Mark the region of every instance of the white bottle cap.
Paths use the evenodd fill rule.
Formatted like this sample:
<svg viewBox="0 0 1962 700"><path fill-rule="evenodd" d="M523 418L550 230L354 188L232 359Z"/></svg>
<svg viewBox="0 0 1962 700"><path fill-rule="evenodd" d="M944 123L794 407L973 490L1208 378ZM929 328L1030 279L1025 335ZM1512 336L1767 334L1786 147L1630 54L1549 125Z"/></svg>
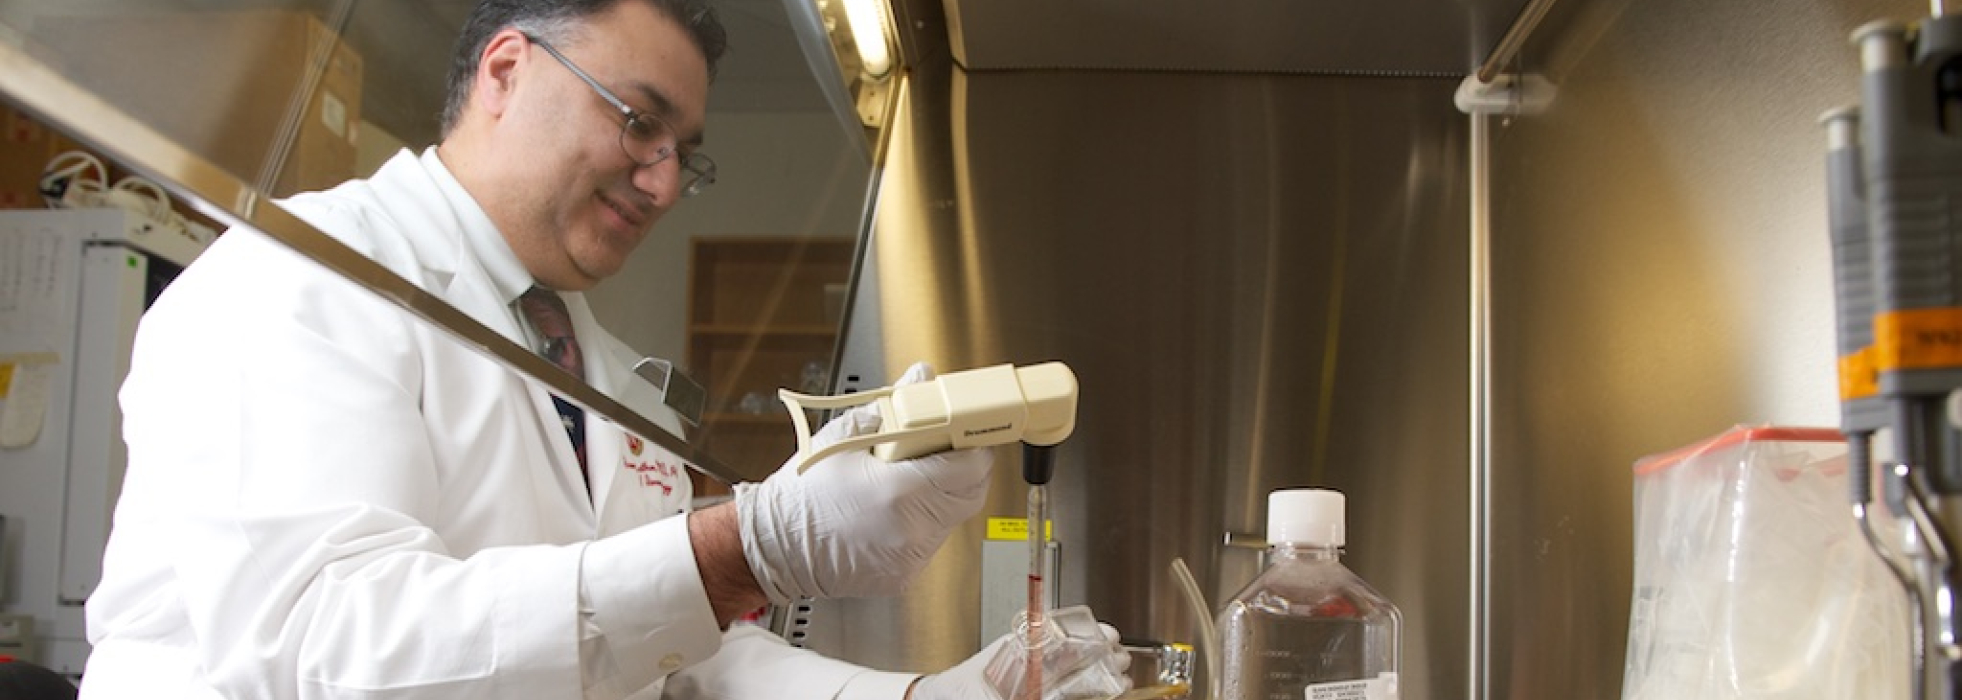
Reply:
<svg viewBox="0 0 1962 700"><path fill-rule="evenodd" d="M1341 492L1327 489L1302 488L1271 491L1268 501L1268 524L1266 538L1270 545L1286 543L1300 545L1341 547L1345 545L1345 496Z"/></svg>

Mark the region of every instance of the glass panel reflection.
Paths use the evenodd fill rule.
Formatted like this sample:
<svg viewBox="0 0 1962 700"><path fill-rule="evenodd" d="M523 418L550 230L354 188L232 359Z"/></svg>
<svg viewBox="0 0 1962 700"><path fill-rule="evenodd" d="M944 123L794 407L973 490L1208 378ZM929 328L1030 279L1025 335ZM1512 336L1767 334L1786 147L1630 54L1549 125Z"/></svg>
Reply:
<svg viewBox="0 0 1962 700"><path fill-rule="evenodd" d="M95 97L260 193L280 198L367 176L402 149L418 152L438 142L444 85L456 33L473 4L468 0L416 0L391 2L224 0L0 0L0 36ZM598 321L635 351L704 386L704 427L684 426L677 435L706 447L716 425L724 426L713 443L741 455L748 473L766 473L781 440L770 409L741 411L772 383L803 389L812 374L828 377L833 328L822 317L802 325L799 360L785 359L767 349L783 344L782 330L693 318L691 299L713 294L691 251L726 238L783 240L794 249L851 250L868 170L861 134L843 131L800 52L780 0L738 0L717 4L731 42L711 88L707 136L720 165L720 184L669 212L619 274L586 294ZM40 207L44 171L56 156L73 151L94 152L61 128L8 108L0 116L18 144L0 159L0 208ZM774 307L824 304L823 289L842 289L849 264L804 265L788 260L751 271L758 290L744 302ZM157 205L199 228L222 232L226 217L208 217L199 208L237 211L240 201L184 201L162 194ZM119 161L105 157L104 187L131 174ZM751 348L737 355L709 348Z"/></svg>
<svg viewBox="0 0 1962 700"><path fill-rule="evenodd" d="M51 208L90 208L114 237L151 236L128 248L88 244L94 252L117 251L106 272L129 285L134 308L148 307L185 259L235 225L262 231L520 371L543 377L562 371L490 327L483 309L461 309L333 240L276 205L284 198L371 176L390 159L414 158L436 145L452 46L472 0L0 0L0 216L61 214ZM718 184L669 211L617 273L584 295L594 318L621 342L618 354L646 381L607 393L569 379L576 403L624 413L690 378L703 388L695 424L666 411L617 421L724 469L723 475L764 476L792 452L789 418L761 399L779 386L827 391L837 328L869 171L863 133L843 129L803 59L781 0L726 0L717 3L732 44L709 91L704 137L718 164ZM86 469L14 469L49 456L24 449L0 451L0 513L28 571L60 570L14 592L0 613L20 613L38 625L23 656L75 676L89 653L79 603L95 594L109 510L117 501L122 467L106 459ZM0 326L0 383L27 388L77 346L54 342L63 332L26 333ZM46 226L31 235L0 225L0 272L17 273L74 246ZM90 402L113 424L121 370L110 356L108 371L80 373L94 383L63 386L61 396ZM120 449L119 428L106 425L79 441L46 439L64 426L50 422L36 445L85 444ZM292 451L373 438L288 434ZM336 416L360 412L332 382L315 379ZM722 485L690 473L698 503L727 494ZM641 455L645 444L631 439L611 446L618 455ZM126 359L134 326L115 326ZM696 254L755 248L766 254ZM649 478L674 478L660 466Z"/></svg>

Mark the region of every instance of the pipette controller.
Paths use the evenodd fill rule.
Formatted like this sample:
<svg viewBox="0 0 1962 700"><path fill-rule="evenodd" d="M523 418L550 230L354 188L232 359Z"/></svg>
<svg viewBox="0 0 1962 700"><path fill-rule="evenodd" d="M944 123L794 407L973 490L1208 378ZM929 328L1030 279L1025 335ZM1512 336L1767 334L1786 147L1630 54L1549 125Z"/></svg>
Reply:
<svg viewBox="0 0 1962 700"><path fill-rule="evenodd" d="M827 456L851 450L871 448L874 455L889 461L908 459L951 449L992 446L1020 441L1033 445L1055 445L1072 434L1076 411L1077 385L1073 372L1059 361L1021 367L1005 364L950 373L927 381L829 397L807 395L780 389L779 398L788 406L797 431L798 451L792 458L799 474ZM840 409L876 402L882 419L879 432L845 439L814 450L805 409Z"/></svg>

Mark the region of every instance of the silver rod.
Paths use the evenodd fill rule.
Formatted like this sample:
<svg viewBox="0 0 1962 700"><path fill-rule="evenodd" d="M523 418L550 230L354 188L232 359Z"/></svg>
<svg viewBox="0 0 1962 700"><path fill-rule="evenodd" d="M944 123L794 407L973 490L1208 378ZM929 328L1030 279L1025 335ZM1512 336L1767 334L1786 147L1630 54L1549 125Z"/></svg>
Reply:
<svg viewBox="0 0 1962 700"><path fill-rule="evenodd" d="M1935 516L1935 499L1913 474L1914 468L1897 467L1897 477L1903 481L1906 488L1904 504L1912 530L1920 535L1919 543L1928 556L1921 563L1920 583L1923 589L1920 601L1925 610L1919 616L1923 621L1919 636L1923 673L1922 697L1956 698L1957 688L1953 672L1957 659L1956 614L1952 607L1954 592L1954 560L1952 556L1950 535Z"/></svg>
<svg viewBox="0 0 1962 700"><path fill-rule="evenodd" d="M1951 553L1949 535L1934 516L1934 499L1916 479L1910 478L1906 480L1907 491L1906 509L1915 527L1922 535L1922 542L1928 553L1932 577L1923 582L1933 587L1936 597L1935 611L1937 624L1932 638L1944 648L1952 648L1958 643L1954 612L1941 603L1953 592L1948 575L1954 563ZM1946 657L1946 654L1934 654L1938 657Z"/></svg>
<svg viewBox="0 0 1962 700"><path fill-rule="evenodd" d="M1491 53L1477 70L1476 77L1480 83L1490 83L1514 57L1554 3L1554 0L1530 0L1519 16Z"/></svg>
<svg viewBox="0 0 1962 700"><path fill-rule="evenodd" d="M1896 560L1891 547L1882 542L1870 519L1867 503L1853 504L1853 515L1862 537L1905 591L1910 621L1909 638L1910 658L1909 663L1911 698L1923 698L1926 681L1925 626L1920 588L1915 575L1906 564ZM1857 468L1859 463L1853 463L1850 468Z"/></svg>
<svg viewBox="0 0 1962 700"><path fill-rule="evenodd" d="M1269 547L1269 543L1265 540L1264 534L1229 531L1224 534L1223 541L1224 546L1231 549L1240 549L1263 552Z"/></svg>
<svg viewBox="0 0 1962 700"><path fill-rule="evenodd" d="M152 180L222 224L258 230L450 334L459 341L584 408L598 414L674 453L702 473L728 483L767 475L744 475L734 470L531 351L507 339L429 293L276 206L256 206L263 195L200 156L185 149L10 44L0 43L0 97L114 161Z"/></svg>
<svg viewBox="0 0 1962 700"><path fill-rule="evenodd" d="M1470 114L1469 193L1470 206L1469 343L1470 444L1469 467L1469 627L1467 695L1472 700L1488 698L1489 594L1489 514L1491 482L1490 401L1489 323L1490 309L1490 262L1489 115L1476 111Z"/></svg>

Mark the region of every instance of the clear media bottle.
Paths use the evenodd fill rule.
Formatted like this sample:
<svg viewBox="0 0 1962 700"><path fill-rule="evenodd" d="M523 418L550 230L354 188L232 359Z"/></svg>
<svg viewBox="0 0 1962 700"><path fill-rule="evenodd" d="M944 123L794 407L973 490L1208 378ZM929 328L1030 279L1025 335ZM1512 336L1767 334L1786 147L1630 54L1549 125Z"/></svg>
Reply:
<svg viewBox="0 0 1962 700"><path fill-rule="evenodd" d="M1222 649L1221 689L1224 700L1397 700L1401 615L1392 603L1338 561L1345 541L1345 496L1327 489L1289 489L1271 492L1268 503L1268 566L1226 605L1216 621Z"/></svg>

